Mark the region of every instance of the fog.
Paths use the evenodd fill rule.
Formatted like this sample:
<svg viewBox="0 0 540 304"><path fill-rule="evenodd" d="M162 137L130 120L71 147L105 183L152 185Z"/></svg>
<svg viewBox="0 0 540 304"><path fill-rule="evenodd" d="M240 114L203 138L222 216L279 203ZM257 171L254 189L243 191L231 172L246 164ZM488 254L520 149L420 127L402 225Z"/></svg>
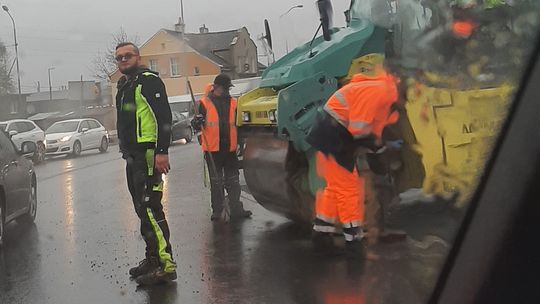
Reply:
<svg viewBox="0 0 540 304"><path fill-rule="evenodd" d="M27 0L7 0L0 3L8 6L17 26L23 92L35 92L40 81L42 91L48 90L48 67L55 67L51 74L53 90L66 85L69 80L79 80L82 74L85 80L94 79L92 60L99 51L104 51L110 43L111 35L123 27L129 35L137 35L141 43L145 41L161 28L173 28L180 15L180 0L140 1L108 1L104 0L82 1L54 0L45 1ZM215 0L184 0L184 16L188 32L196 32L203 23L212 31L230 30L246 26L255 42L264 31L263 19L269 19L274 38L274 47L277 58L285 54L285 38L288 38L289 50L310 39L318 25L318 12L314 0L274 0L270 1L236 0L231 1ZM0 11L0 40L4 42L14 55L13 29L10 18L4 11ZM349 5L348 1L334 1L335 25L344 25L343 13ZM304 6L280 18L289 8L300 4ZM266 58L260 58L261 62L266 63ZM260 55L263 51L258 42Z"/></svg>

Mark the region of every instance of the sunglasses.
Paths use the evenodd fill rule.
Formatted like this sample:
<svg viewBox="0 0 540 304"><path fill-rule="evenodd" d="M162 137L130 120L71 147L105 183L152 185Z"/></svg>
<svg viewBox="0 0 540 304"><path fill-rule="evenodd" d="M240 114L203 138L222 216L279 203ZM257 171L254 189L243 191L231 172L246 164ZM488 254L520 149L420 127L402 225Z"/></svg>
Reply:
<svg viewBox="0 0 540 304"><path fill-rule="evenodd" d="M135 58L135 55L130 53L124 55L120 55L116 57L115 58L117 62L126 62L133 58L134 56Z"/></svg>

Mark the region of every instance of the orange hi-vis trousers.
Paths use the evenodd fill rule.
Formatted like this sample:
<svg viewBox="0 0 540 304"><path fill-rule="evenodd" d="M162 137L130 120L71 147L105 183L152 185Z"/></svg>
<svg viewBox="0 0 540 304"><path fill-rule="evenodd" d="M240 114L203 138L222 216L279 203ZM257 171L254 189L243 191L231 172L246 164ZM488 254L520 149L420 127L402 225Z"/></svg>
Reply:
<svg viewBox="0 0 540 304"><path fill-rule="evenodd" d="M331 155L327 156L320 152L317 152L317 173L326 180L326 188L317 194L316 203L316 217L313 229L318 232L328 233L332 233L336 232L335 224L340 223L343 227L344 234L347 241L352 241L361 232L360 228L364 220L365 190L365 179L359 175L356 169L352 172L339 165Z"/></svg>

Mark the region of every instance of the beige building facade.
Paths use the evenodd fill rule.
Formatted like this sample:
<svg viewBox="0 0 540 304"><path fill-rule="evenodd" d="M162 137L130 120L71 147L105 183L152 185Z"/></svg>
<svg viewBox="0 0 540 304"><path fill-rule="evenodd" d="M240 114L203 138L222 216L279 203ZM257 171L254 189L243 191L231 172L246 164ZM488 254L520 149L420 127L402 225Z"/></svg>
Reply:
<svg viewBox="0 0 540 304"><path fill-rule="evenodd" d="M189 79L195 93L203 93L206 85L212 82L216 75L223 72L229 74L233 79L253 77L260 75L259 66L257 58L257 48L249 33L245 27L237 30L218 32L210 32L204 25L198 33L184 33L177 27L176 31L163 29L159 31L140 47L142 63L150 69L159 73L165 84L169 96L176 96L190 94L187 84ZM111 82L116 83L122 75L117 71L111 75ZM116 93L116 88L113 84L113 97Z"/></svg>

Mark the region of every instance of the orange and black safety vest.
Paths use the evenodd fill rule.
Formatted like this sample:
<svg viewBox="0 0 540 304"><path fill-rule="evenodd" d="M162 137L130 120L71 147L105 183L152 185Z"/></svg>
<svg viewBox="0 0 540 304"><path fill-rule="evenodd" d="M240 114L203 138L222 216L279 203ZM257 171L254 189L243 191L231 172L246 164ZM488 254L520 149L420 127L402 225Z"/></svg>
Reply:
<svg viewBox="0 0 540 304"><path fill-rule="evenodd" d="M206 152L220 152L220 121L218 111L211 99L207 95L201 99L201 104L206 111L206 121L202 129L203 134L202 139L202 149ZM237 100L231 97L229 111L229 152L234 152L237 148L237 135L236 118Z"/></svg>

